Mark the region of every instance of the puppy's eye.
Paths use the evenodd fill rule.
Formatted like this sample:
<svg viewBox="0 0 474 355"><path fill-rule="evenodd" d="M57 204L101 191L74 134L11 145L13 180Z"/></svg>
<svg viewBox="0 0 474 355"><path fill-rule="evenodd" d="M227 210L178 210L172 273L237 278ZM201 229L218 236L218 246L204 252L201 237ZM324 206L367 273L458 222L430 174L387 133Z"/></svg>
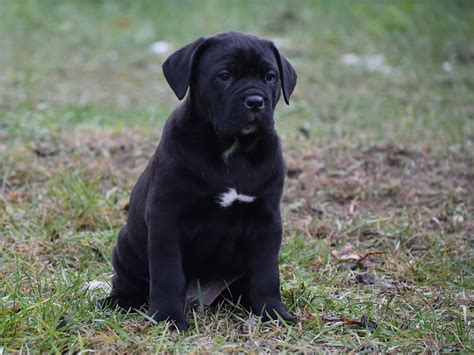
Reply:
<svg viewBox="0 0 474 355"><path fill-rule="evenodd" d="M270 72L265 73L264 79L266 80L264 81L271 82L275 81L276 77L276 74L272 71L268 71Z"/></svg>
<svg viewBox="0 0 474 355"><path fill-rule="evenodd" d="M217 76L218 79L225 82L229 81L231 78L231 73L227 71L222 71L224 72L219 73Z"/></svg>

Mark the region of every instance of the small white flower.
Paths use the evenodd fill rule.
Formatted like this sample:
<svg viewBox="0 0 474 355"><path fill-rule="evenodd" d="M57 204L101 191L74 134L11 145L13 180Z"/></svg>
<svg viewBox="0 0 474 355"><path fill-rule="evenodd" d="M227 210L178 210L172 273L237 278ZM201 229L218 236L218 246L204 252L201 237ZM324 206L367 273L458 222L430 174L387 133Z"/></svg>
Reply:
<svg viewBox="0 0 474 355"><path fill-rule="evenodd" d="M156 41L150 45L150 49L153 53L158 54L165 54L169 52L171 47L169 43L165 41Z"/></svg>
<svg viewBox="0 0 474 355"><path fill-rule="evenodd" d="M89 282L84 285L84 289L90 292L94 292L99 291L103 292L107 294L110 293L111 289L111 285L107 282L103 281L94 280Z"/></svg>
<svg viewBox="0 0 474 355"><path fill-rule="evenodd" d="M453 68L452 64L447 61L443 62L442 66L443 70L447 72L451 72L453 69Z"/></svg>
<svg viewBox="0 0 474 355"><path fill-rule="evenodd" d="M344 54L341 58L342 63L346 64L347 65L355 65L360 63L361 62L361 58L357 55L353 53L346 53L348 54Z"/></svg>
<svg viewBox="0 0 474 355"><path fill-rule="evenodd" d="M367 70L371 71L378 72L385 74L389 74L392 72L392 68L386 64L384 62L384 56L381 54L374 54L376 55L371 55L366 57L366 62L365 62Z"/></svg>
<svg viewBox="0 0 474 355"><path fill-rule="evenodd" d="M393 68L385 63L383 54L377 54L362 56L360 56L354 53L346 53L341 58L341 62L348 66L356 66L365 67L368 71L373 72L378 72L384 74L393 74Z"/></svg>

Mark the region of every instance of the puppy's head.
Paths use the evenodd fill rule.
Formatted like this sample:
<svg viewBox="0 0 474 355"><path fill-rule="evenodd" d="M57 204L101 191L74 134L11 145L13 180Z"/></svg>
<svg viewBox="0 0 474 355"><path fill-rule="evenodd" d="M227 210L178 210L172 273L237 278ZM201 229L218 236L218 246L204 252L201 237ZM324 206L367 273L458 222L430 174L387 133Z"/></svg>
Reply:
<svg viewBox="0 0 474 355"><path fill-rule="evenodd" d="M282 92L287 105L296 84L296 74L292 66L279 52L272 42L250 35L238 32L226 32L211 37L198 39L175 52L163 63L163 72L169 84L179 99L183 99L190 87L190 97L195 110L203 117L211 122L217 135L222 138L227 138L242 135L257 135L266 130L274 130L273 112Z"/></svg>

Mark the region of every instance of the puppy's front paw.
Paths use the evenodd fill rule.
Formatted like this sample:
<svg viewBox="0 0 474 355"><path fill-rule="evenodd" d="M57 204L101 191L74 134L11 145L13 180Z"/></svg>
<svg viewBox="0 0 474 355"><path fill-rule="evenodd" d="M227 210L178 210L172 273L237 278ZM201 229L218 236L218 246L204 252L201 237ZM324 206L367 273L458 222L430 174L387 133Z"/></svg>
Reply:
<svg viewBox="0 0 474 355"><path fill-rule="evenodd" d="M292 315L287 312L283 315L279 313L282 319L287 323L291 325L296 325L297 321L297 319L296 317Z"/></svg>
<svg viewBox="0 0 474 355"><path fill-rule="evenodd" d="M287 323L291 325L295 325L297 321L296 317L292 315L288 312L283 304L278 300L270 300L266 302L262 302L259 307L253 307L255 312L259 315L261 315L264 321L272 320L276 320L280 321L282 319Z"/></svg>
<svg viewBox="0 0 474 355"><path fill-rule="evenodd" d="M151 308L147 313L148 316L157 322L162 322L164 321L169 322L172 330L183 331L187 331L189 328L185 319L184 314L174 314L170 312L161 312L153 311ZM176 313L178 312L173 312Z"/></svg>
<svg viewBox="0 0 474 355"><path fill-rule="evenodd" d="M184 321L169 321L173 331L174 330L175 330L179 332L183 332L187 331L189 327L187 323Z"/></svg>
<svg viewBox="0 0 474 355"><path fill-rule="evenodd" d="M264 314L263 315L263 319L264 321L273 320L277 320L281 323L280 321L282 320L290 325L295 325L297 322L297 318L286 311L284 307L278 310L271 310L267 308Z"/></svg>

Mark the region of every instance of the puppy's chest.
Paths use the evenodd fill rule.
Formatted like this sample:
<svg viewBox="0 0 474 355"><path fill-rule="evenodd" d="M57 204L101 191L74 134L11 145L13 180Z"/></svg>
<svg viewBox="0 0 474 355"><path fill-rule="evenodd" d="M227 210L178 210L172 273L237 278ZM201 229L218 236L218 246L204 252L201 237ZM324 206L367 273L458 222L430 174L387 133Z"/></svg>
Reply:
<svg viewBox="0 0 474 355"><path fill-rule="evenodd" d="M227 168L224 168L222 179L214 188L214 192L212 197L218 206L222 208L228 208L237 205L252 205L259 199L259 187L262 174L258 174L247 166L237 166L233 167L232 165Z"/></svg>
<svg viewBox="0 0 474 355"><path fill-rule="evenodd" d="M216 179L206 179L206 174L202 173L206 183L201 185L201 188L196 189L196 193L189 197L194 200L199 204L208 201L212 201L213 207L225 208L224 209L238 205L252 205L261 197L259 193L258 182L259 178L239 177L234 177L227 173L224 173Z"/></svg>
<svg viewBox="0 0 474 355"><path fill-rule="evenodd" d="M181 235L187 246L202 256L203 260L207 257L215 258L218 255L226 254L229 257L237 252L238 246L249 243L253 237L256 226L260 225L259 221L261 212L261 207L258 200L251 202L245 202L235 201L227 207L222 207L218 202L213 199L202 199L193 206L191 210L187 210L182 216L180 220L180 229Z"/></svg>
<svg viewBox="0 0 474 355"><path fill-rule="evenodd" d="M222 192L215 191L206 196L202 196L191 200L189 204L182 210L180 216L184 224L191 226L195 226L214 225L222 223L226 225L240 224L245 222L249 223L256 218L255 212L260 209L264 199L256 195L244 194L239 192L236 188L232 187L223 190Z"/></svg>

